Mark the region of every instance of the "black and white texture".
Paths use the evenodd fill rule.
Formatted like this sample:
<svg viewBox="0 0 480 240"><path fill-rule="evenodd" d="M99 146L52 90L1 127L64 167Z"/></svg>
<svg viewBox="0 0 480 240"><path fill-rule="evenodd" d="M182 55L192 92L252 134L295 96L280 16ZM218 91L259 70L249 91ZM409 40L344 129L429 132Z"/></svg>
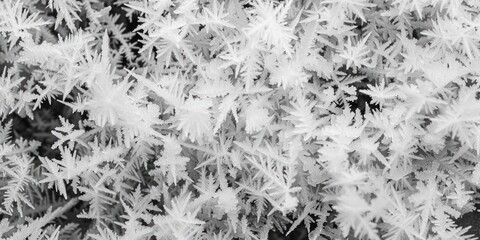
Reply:
<svg viewBox="0 0 480 240"><path fill-rule="evenodd" d="M476 217L480 179L480 2L474 0L110 0L0 0L0 239L277 239L473 239L479 236Z"/></svg>

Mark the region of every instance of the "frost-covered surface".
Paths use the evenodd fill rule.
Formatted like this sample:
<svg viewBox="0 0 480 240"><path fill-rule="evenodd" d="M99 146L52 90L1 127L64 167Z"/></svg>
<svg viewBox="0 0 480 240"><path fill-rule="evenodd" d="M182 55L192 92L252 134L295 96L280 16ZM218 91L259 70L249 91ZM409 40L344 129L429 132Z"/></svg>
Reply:
<svg viewBox="0 0 480 240"><path fill-rule="evenodd" d="M456 225L454 220L474 210L480 179L480 16L480 1L474 0L250 0L127 0L108 2L93 0L1 0L0 5L0 131L0 239L182 239L266 239L271 230L287 235L299 226L306 226L312 239L467 239L467 229Z"/></svg>

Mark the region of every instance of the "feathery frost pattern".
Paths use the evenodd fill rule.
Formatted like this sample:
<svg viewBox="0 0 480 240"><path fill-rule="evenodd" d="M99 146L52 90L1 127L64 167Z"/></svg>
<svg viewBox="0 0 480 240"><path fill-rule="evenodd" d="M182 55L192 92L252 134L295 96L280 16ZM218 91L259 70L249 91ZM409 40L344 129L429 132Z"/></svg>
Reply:
<svg viewBox="0 0 480 240"><path fill-rule="evenodd" d="M1 0L0 9L0 239L11 240L36 239L114 239L249 240L272 239L276 236L295 236L302 231L310 240L351 239L422 240L479 238L459 218L477 211L480 183L480 0L235 0Z"/></svg>

